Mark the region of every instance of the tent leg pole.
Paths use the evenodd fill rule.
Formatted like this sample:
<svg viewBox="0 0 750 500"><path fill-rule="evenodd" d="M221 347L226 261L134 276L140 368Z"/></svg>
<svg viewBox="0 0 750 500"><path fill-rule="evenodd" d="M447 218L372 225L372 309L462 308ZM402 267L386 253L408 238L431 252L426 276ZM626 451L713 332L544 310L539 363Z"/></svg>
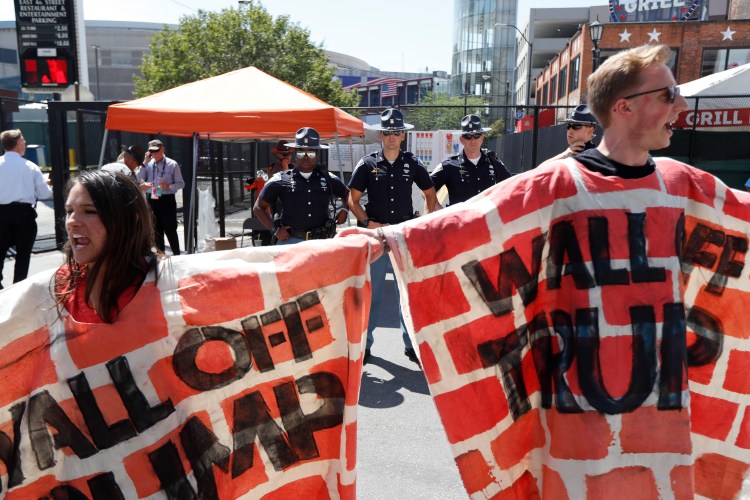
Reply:
<svg viewBox="0 0 750 500"><path fill-rule="evenodd" d="M195 202L197 199L197 178L198 156L198 134L193 134L193 138L192 159L193 163L192 178L192 184L190 192L190 208L188 216L188 240L186 243L188 254L194 253L195 249L194 239L196 218L195 216L197 208Z"/></svg>
<svg viewBox="0 0 750 500"><path fill-rule="evenodd" d="M350 153L350 161L351 173L353 174L355 163L352 137L351 134L348 138L349 149ZM349 216L347 219L347 225L351 227L351 219ZM344 181L343 177L342 176L342 181Z"/></svg>
<svg viewBox="0 0 750 500"><path fill-rule="evenodd" d="M98 166L100 169L103 164L106 147L107 142L108 138L108 129L104 129L104 133L99 158Z"/></svg>

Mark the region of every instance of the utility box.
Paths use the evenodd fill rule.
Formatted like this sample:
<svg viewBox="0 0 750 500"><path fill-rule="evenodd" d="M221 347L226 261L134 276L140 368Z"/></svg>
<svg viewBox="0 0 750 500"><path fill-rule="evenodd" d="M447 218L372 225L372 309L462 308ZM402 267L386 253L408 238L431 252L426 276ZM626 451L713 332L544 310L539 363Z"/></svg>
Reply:
<svg viewBox="0 0 750 500"><path fill-rule="evenodd" d="M27 145L25 157L36 164L40 167L47 167L46 156L46 146L42 145Z"/></svg>

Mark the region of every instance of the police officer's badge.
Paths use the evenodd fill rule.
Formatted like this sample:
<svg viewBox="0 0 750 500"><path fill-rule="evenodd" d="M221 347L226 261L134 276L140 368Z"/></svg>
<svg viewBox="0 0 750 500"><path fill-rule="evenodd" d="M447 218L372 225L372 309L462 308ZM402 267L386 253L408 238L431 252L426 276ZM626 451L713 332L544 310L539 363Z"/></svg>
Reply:
<svg viewBox="0 0 750 500"><path fill-rule="evenodd" d="M405 163L403 167L402 177L408 180L410 177L410 167L408 163Z"/></svg>

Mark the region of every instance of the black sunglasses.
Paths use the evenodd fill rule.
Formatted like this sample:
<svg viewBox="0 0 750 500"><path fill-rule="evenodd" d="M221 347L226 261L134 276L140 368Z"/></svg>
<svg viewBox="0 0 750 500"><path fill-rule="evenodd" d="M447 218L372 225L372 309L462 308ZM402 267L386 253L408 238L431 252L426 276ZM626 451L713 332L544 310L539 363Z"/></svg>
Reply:
<svg viewBox="0 0 750 500"><path fill-rule="evenodd" d="M641 92L623 97L624 99L628 99L644 95L658 92L666 90L667 92L667 98L669 103L674 103L677 96L680 95L680 91L679 87L675 86L667 86L647 91Z"/></svg>
<svg viewBox="0 0 750 500"><path fill-rule="evenodd" d="M472 139L478 139L483 136L483 133L479 132L475 132L477 133L465 133L461 135L462 137L463 138L467 140Z"/></svg>
<svg viewBox="0 0 750 500"><path fill-rule="evenodd" d="M402 134L402 131L383 131L381 132L384 137L387 137L391 135L398 137Z"/></svg>
<svg viewBox="0 0 750 500"><path fill-rule="evenodd" d="M567 126L567 130L573 129L574 130L579 130L584 127L593 127L593 125L584 124L578 123L568 123Z"/></svg>

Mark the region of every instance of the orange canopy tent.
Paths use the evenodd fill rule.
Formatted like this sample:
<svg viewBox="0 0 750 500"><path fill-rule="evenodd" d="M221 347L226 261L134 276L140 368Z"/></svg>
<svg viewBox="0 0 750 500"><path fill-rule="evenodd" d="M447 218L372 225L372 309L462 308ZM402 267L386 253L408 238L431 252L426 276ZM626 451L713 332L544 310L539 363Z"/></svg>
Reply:
<svg viewBox="0 0 750 500"><path fill-rule="evenodd" d="M325 102L254 67L250 67L190 83L142 98L108 106L100 165L103 161L107 130L117 130L159 135L193 137L193 159L190 195L183 201L188 211L187 238L188 253L192 251L196 208L191 200L196 200L197 139L273 139L294 137L297 130L303 127L314 127L323 138L334 138L364 136L364 122Z"/></svg>
<svg viewBox="0 0 750 500"><path fill-rule="evenodd" d="M269 139L281 137L294 137L296 131L303 126L313 127L324 137L364 136L364 125L362 121L335 107L254 67L250 67L194 82L138 99L109 106L105 129L175 136L190 136L197 134L202 138L220 139L225 138L242 138Z"/></svg>

